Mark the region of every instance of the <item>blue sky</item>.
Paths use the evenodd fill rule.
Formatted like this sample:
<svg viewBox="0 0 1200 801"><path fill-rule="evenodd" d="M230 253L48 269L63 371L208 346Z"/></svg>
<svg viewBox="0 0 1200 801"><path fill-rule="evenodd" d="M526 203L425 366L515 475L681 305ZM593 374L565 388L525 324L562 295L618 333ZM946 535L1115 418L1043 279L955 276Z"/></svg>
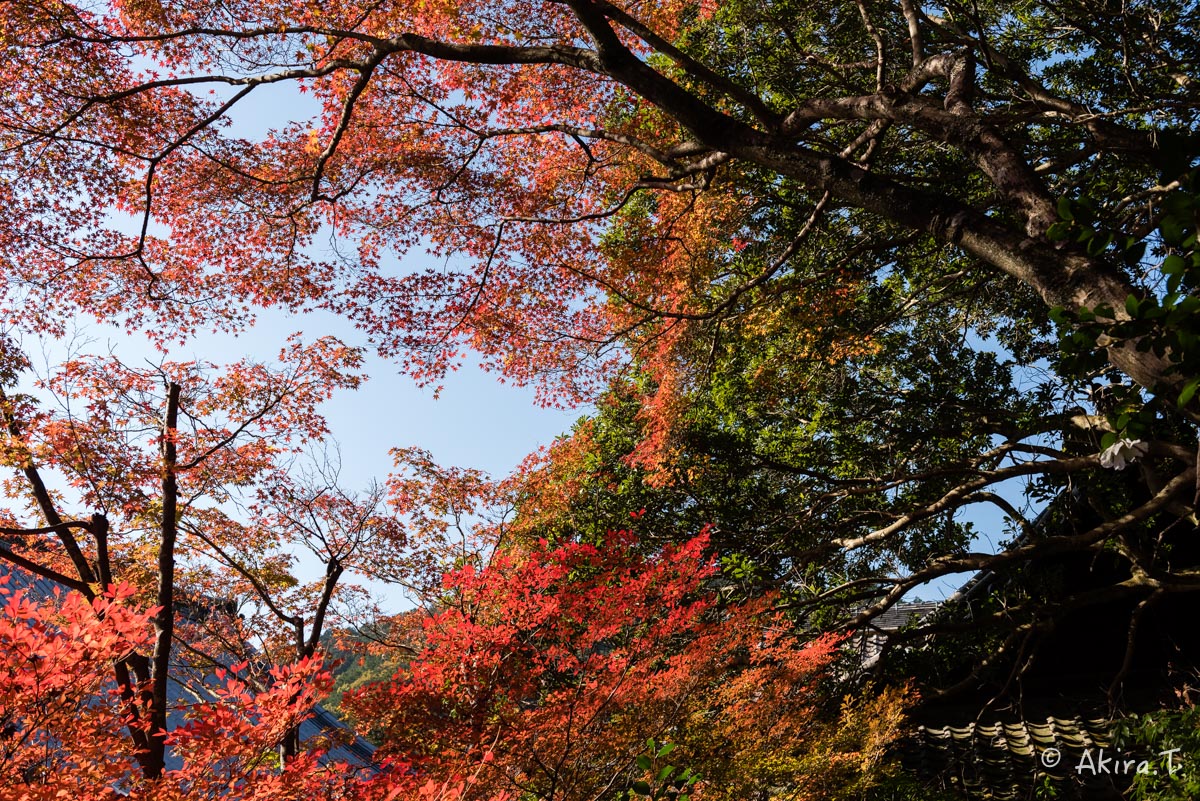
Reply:
<svg viewBox="0 0 1200 801"><path fill-rule="evenodd" d="M383 479L392 466L387 450L393 447L418 446L429 450L441 464L483 469L497 477L508 473L524 456L567 430L583 412L538 408L533 390L500 383L495 375L479 369L469 357L461 370L447 375L438 399L431 389L418 388L411 379L400 375L396 366L368 352L368 382L357 392L342 392L323 408L342 453L343 477L348 489L361 488L374 479ZM167 354L170 359L203 359L222 364L246 357L272 359L291 333L302 332L308 340L331 334L352 345L362 344L365 338L343 319L324 313L294 315L265 310L255 328L238 336L205 336ZM257 141L292 122L314 119L320 108L311 95L302 95L289 83L261 86L231 110L229 134ZM417 247L394 266L401 273L441 265ZM216 89L217 96L233 94L227 86Z"/></svg>
<svg viewBox="0 0 1200 801"><path fill-rule="evenodd" d="M391 467L387 449L400 446L418 446L429 450L440 464L480 468L498 477L507 473L527 454L567 430L582 412L539 408L535 403L533 390L500 383L495 375L481 370L468 358L462 369L446 376L440 398L434 399L432 389L418 388L391 363L369 354L367 372L371 379L358 391L339 394L324 408L335 439L342 448L343 477L349 488L361 487L373 479L382 479ZM332 334L354 345L363 339L348 323L331 315L290 315L262 314L260 325L246 336L219 341L218 352L193 354L216 361L234 360L248 353L274 354L290 333L301 330L311 337ZM319 109L312 97L299 94L291 85L264 85L232 110L233 134L256 140L292 121L314 118ZM433 259L418 248L406 255L396 267L403 272L417 271L433 265Z"/></svg>
<svg viewBox="0 0 1200 801"><path fill-rule="evenodd" d="M431 388L419 388L410 377L401 375L396 365L367 351L365 372L370 378L356 391L341 391L322 407L334 440L342 449L344 481L348 489L362 488L373 479L383 479L392 467L389 448L415 446L428 449L441 464L483 469L497 477L507 474L525 455L567 431L584 410L545 409L535 403L533 389L500 383L496 374L482 370L469 361L461 369L446 376L438 399ZM224 365L246 357L271 362L291 334L301 332L307 341L331 334L353 345L364 339L350 324L328 313L293 315L268 311L260 313L257 326L238 335L200 335L183 346L173 345L164 357L138 336L130 337L116 327L81 324L81 333L93 339L88 352L113 352L127 363L136 364L140 359L202 360ZM50 358L61 358L63 347L50 345Z"/></svg>
<svg viewBox="0 0 1200 801"><path fill-rule="evenodd" d="M321 408L341 457L340 483L349 491L364 490L372 481L383 481L394 467L388 451L395 447L419 447L428 450L440 465L479 468L497 478L506 475L528 454L566 431L586 410L547 409L536 405L534 389L499 382L497 375L478 368L468 353L464 366L446 376L437 398L432 388L421 388L392 364L367 349L365 371L369 378L357 391L341 391ZM347 321L325 312L295 315L275 310L259 310L257 325L239 334L202 334L161 354L143 337L126 333L122 328L80 318L74 341L40 341L27 337L22 341L39 374L72 353L112 353L126 363L201 360L221 365L247 358L271 363L293 333L301 333L307 342L331 334L351 345L363 345L366 338ZM271 129L312 117L316 110L314 102L290 89L266 85L233 110L230 134L259 140ZM432 265L432 258L417 247L393 266L400 272L418 271ZM404 603L399 597L390 597L387 606Z"/></svg>

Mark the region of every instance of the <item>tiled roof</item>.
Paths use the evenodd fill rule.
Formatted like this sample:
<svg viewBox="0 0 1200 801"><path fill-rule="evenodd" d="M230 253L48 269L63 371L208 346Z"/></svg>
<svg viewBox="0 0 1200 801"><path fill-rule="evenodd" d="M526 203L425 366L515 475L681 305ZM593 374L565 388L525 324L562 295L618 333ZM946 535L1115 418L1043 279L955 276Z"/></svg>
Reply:
<svg viewBox="0 0 1200 801"><path fill-rule="evenodd" d="M1090 758L1094 764L1102 748L1112 755L1113 741L1111 723L1101 719L1049 717L1043 721L1016 721L966 724L961 726L921 726L914 738L902 746L903 761L909 769L925 777L935 777L971 799L991 799L1002 801L1033 798L1036 788L1047 782L1056 786L1063 797L1077 797L1101 800L1120 797L1113 788L1113 775L1077 769Z"/></svg>
<svg viewBox="0 0 1200 801"><path fill-rule="evenodd" d="M936 612L942 605L937 602L905 602L896 604L875 617L859 631L853 642L853 647L858 649L860 666L864 671L875 665L889 634L896 632L907 625L917 623Z"/></svg>
<svg viewBox="0 0 1200 801"><path fill-rule="evenodd" d="M911 623L916 622L932 613L941 606L940 602L906 602L896 604L880 614L871 621L871 626L886 632L896 631Z"/></svg>

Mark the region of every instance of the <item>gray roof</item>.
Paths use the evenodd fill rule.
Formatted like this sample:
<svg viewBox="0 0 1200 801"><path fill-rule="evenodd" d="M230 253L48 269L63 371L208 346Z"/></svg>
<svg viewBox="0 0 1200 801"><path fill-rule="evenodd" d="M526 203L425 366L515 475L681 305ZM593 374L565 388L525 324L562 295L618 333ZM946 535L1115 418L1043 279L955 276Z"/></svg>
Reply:
<svg viewBox="0 0 1200 801"><path fill-rule="evenodd" d="M873 619L869 624L873 627L886 632L896 631L911 623L916 623L942 606L940 602L902 602L894 605L883 612Z"/></svg>
<svg viewBox="0 0 1200 801"><path fill-rule="evenodd" d="M1100 718L1067 717L1047 717L1044 721L1020 720L986 723L969 722L961 726L921 726L914 739L908 742L903 761L909 769L920 775L940 777L944 783L971 799L993 799L1003 801L1031 798L1038 787L1048 783L1071 795L1094 799L1121 798L1114 794L1112 776L1099 772L1077 769L1089 759L1100 759L1100 749L1113 756L1114 739L1111 722Z"/></svg>

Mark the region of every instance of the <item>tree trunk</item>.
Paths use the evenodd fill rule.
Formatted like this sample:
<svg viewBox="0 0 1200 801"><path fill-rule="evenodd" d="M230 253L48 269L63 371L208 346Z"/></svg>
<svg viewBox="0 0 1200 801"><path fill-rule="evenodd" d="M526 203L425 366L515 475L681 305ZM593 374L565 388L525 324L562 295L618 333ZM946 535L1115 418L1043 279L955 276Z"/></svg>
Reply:
<svg viewBox="0 0 1200 801"><path fill-rule="evenodd" d="M165 735L167 727L169 667L174 627L174 584L178 489L176 474L177 455L176 436L181 387L172 382L168 388L167 405L162 437L162 501L161 534L158 563L158 583L156 603L160 608L155 618L156 635L151 661L151 701L149 713L149 752L142 764L146 778L155 779L160 777L165 767Z"/></svg>

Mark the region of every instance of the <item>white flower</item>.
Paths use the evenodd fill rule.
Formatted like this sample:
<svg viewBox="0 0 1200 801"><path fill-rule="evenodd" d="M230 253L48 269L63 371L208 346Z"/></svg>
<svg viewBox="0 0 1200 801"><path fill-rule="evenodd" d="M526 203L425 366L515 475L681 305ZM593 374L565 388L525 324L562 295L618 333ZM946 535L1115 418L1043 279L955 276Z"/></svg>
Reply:
<svg viewBox="0 0 1200 801"><path fill-rule="evenodd" d="M1148 444L1141 440L1134 440L1123 438L1107 448L1099 454L1099 460L1102 467L1118 470L1123 470L1130 463L1145 455L1148 451Z"/></svg>

